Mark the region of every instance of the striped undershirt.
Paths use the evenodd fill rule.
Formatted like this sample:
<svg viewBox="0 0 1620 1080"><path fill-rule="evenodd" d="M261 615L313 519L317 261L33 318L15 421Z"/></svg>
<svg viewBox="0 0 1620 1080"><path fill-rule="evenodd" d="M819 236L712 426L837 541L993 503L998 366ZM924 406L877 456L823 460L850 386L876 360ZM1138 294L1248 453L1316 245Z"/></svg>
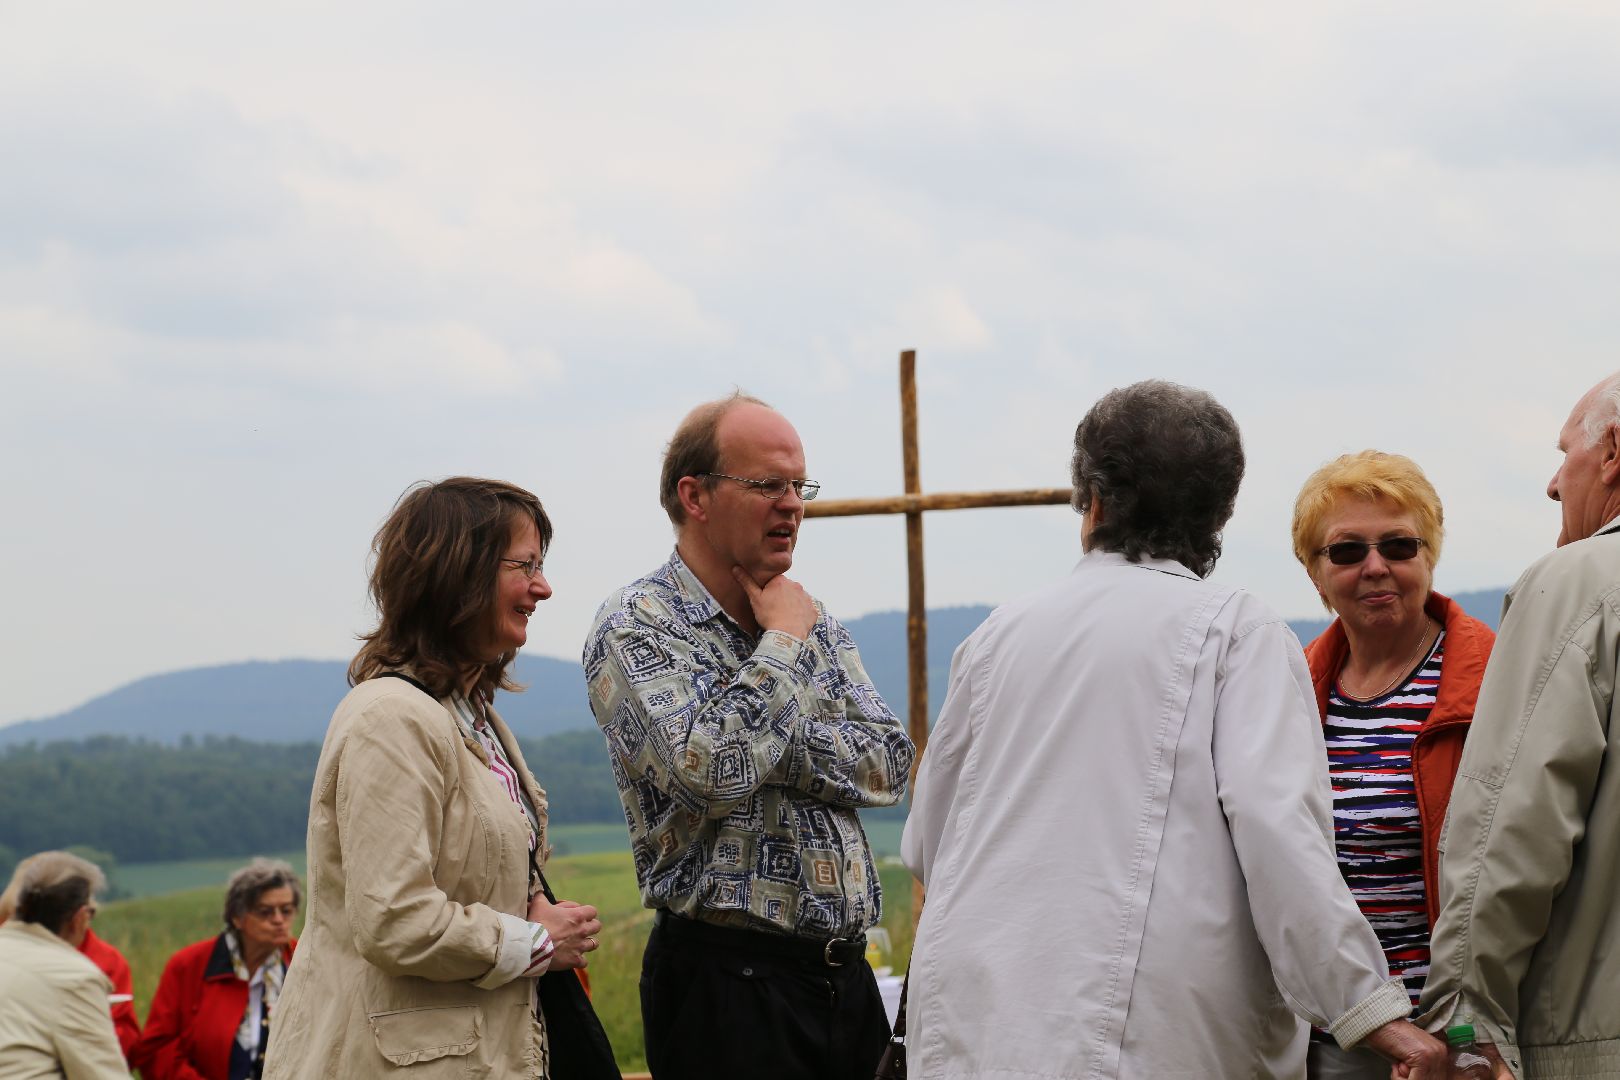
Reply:
<svg viewBox="0 0 1620 1080"><path fill-rule="evenodd" d="M1415 1009L1430 966L1429 928L1422 863L1422 837L1412 767L1412 747L1435 703L1444 651L1442 631L1427 656L1398 688L1376 699L1361 701L1345 696L1336 680L1328 698L1323 731L1332 789L1335 844L1340 871L1383 948L1392 976L1402 980ZM1332 1041L1324 1032L1312 1031L1313 1040Z"/></svg>
<svg viewBox="0 0 1620 1080"><path fill-rule="evenodd" d="M531 858L538 844L538 817L532 804L523 790L516 771L499 740L489 726L483 711L458 692L453 694L450 699L455 714L465 731L478 741L485 751L489 771L523 815L528 826L528 842ZM548 969L555 950L554 944L547 930L539 923L527 922L530 949L529 964L522 976L542 975Z"/></svg>

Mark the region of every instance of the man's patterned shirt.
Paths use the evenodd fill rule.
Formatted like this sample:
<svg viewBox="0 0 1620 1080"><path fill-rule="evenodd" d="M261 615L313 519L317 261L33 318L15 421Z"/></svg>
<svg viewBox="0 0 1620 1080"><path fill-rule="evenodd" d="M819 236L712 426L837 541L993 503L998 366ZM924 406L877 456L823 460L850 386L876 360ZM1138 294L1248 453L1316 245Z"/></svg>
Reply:
<svg viewBox="0 0 1620 1080"><path fill-rule="evenodd" d="M913 743L871 683L848 631L822 609L808 641L770 630L755 639L742 631L676 554L662 568L613 594L599 610L583 656L592 710L605 735L628 824L643 904L705 921L816 938L857 937L881 918L881 889L857 808L896 804L904 795L913 758Z"/></svg>

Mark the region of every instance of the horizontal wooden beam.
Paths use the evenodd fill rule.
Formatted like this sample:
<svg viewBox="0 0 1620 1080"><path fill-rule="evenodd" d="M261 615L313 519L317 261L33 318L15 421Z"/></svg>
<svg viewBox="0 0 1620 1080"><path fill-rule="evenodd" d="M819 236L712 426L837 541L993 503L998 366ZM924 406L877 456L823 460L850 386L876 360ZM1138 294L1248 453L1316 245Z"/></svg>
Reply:
<svg viewBox="0 0 1620 1080"><path fill-rule="evenodd" d="M903 514L927 511L1016 506L1053 505L1068 505L1073 491L1067 487L1028 490L922 494L867 499L817 500L806 504L805 517L828 517Z"/></svg>

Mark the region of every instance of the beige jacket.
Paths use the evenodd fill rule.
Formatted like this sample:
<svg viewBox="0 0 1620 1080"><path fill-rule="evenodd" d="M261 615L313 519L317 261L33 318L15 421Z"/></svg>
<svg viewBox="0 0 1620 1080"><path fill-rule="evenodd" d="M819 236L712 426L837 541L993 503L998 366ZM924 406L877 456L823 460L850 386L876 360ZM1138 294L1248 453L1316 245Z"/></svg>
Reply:
<svg viewBox="0 0 1620 1080"><path fill-rule="evenodd" d="M104 974L76 949L46 928L13 919L0 926L0 1076L12 1080L66 1077L70 1080L102 1080L129 1077L112 1023L108 997L113 988Z"/></svg>
<svg viewBox="0 0 1620 1080"><path fill-rule="evenodd" d="M521 812L489 771L481 748L463 732L450 709L399 678L377 678L353 688L336 710L324 743L311 799L308 833L308 906L305 929L272 1022L264 1080L393 1076L401 1065L412 1080L440 1077L541 1077L545 1075L544 1032L536 1017L534 979L518 975L527 967L528 831ZM545 799L505 724L493 717L492 726L520 775L541 819L541 859L544 852Z"/></svg>
<svg viewBox="0 0 1620 1080"><path fill-rule="evenodd" d="M1432 943L1432 966L1422 1002L1428 1024L1472 1022L1481 1039L1495 1041L1519 1077L1620 1077L1620 727L1615 692L1620 656L1620 526L1619 521L1597 536L1565 546L1540 560L1520 578L1505 599L1503 624L1481 688L1478 709L1464 750L1442 841L1441 912Z"/></svg>

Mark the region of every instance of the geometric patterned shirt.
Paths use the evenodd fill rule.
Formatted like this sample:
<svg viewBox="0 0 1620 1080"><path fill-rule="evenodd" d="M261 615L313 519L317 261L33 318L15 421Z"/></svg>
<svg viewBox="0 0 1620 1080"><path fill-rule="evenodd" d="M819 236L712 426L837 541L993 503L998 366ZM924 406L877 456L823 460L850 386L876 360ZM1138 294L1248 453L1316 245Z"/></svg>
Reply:
<svg viewBox="0 0 1620 1080"><path fill-rule="evenodd" d="M1341 873L1383 948L1393 977L1403 980L1415 1009L1430 967L1430 932L1422 867L1422 836L1412 770L1412 746L1436 699L1444 653L1443 631L1426 657L1401 685L1379 698L1364 701L1344 696L1336 681L1328 697L1324 733L1333 799L1335 844Z"/></svg>
<svg viewBox="0 0 1620 1080"><path fill-rule="evenodd" d="M582 655L592 710L604 735L627 822L643 904L703 921L814 938L858 937L881 918L881 889L857 808L893 805L904 797L913 757L912 741L870 681L849 633L816 602L819 616L806 642L776 630L750 636L739 628L676 553L663 567L611 595L598 611Z"/></svg>

